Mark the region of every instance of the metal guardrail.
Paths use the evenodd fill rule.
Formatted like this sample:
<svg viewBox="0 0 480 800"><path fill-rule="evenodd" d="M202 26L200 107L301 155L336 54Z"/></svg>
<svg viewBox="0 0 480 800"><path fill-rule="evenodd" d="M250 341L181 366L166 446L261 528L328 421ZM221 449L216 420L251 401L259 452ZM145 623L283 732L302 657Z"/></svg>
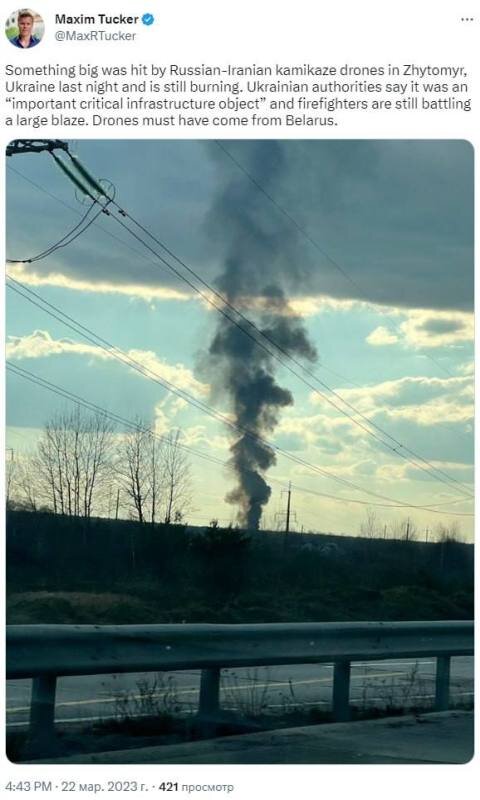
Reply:
<svg viewBox="0 0 480 800"><path fill-rule="evenodd" d="M450 657L473 654L474 629L471 621L448 622L384 622L217 625L211 624L94 626L90 625L7 625L6 679L33 678L29 734L32 741L48 738L54 729L56 682L58 676L200 669L199 717L212 720L219 711L220 672L222 668L334 662L332 701L333 718L337 721L349 720L350 713L349 695L351 661L433 657L437 658L435 710L447 710L449 703Z"/></svg>

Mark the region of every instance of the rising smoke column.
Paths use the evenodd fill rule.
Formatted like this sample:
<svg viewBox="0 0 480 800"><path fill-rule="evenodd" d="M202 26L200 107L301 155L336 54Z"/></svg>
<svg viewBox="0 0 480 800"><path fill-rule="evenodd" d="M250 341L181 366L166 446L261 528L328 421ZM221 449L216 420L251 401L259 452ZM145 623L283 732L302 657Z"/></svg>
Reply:
<svg viewBox="0 0 480 800"><path fill-rule="evenodd" d="M209 227L224 255L224 268L216 283L222 295L252 321L263 334L279 345L284 352L313 361L316 357L315 347L309 342L301 320L289 310L285 290L295 278L295 250L296 234L247 178L236 172L223 160L221 166L231 177L217 197L210 214ZM236 321L252 335L253 340L225 318L221 317L208 351L207 368L212 385L226 397L235 423L241 431L231 446L230 465L237 479L237 485L226 497L226 501L239 507L238 522L251 529L258 529L263 508L268 501L271 491L264 477L266 472L276 461L275 451L263 440L272 434L278 422L281 409L293 404L293 395L275 381L275 371L280 365L266 350L276 350L271 344L261 337L242 319ZM283 169L282 150L280 144L269 142L247 143L242 160L263 187L270 190ZM231 309L225 306L225 314L235 316ZM259 338L264 347L256 345L254 338Z"/></svg>

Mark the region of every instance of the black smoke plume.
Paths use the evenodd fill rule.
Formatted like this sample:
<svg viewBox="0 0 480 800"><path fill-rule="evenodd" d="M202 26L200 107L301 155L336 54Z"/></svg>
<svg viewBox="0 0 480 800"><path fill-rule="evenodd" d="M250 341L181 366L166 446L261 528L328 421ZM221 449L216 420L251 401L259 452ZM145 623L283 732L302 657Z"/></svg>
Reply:
<svg viewBox="0 0 480 800"><path fill-rule="evenodd" d="M315 348L309 341L301 319L291 312L285 292L299 276L295 260L296 232L249 180L222 159L220 163L223 172L232 177L222 188L210 213L210 229L223 253L223 270L215 284L228 302L241 310L243 315L253 321L263 337L225 305L224 312L237 320L237 327L222 315L208 351L207 367L212 385L226 396L235 423L241 431L232 444L230 465L237 479L237 485L226 497L226 501L239 507L238 522L251 529L258 529L263 508L269 500L271 490L265 479L265 473L276 461L275 450L264 440L272 434L278 422L281 409L293 404L293 394L276 382L275 373L280 365L270 352L278 352L271 342L275 342L284 353L278 356L285 362L285 353L312 361L316 358ZM283 167L281 146L271 142L247 142L242 148L241 161L265 189L272 191Z"/></svg>

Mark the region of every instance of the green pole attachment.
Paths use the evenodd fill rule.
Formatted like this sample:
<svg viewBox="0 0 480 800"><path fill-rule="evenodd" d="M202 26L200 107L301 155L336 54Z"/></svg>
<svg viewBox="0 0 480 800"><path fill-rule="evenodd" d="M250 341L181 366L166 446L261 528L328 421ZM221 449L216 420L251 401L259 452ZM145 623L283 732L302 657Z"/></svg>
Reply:
<svg viewBox="0 0 480 800"><path fill-rule="evenodd" d="M95 197L91 193L88 189L71 170L64 161L57 157L54 152L50 152L52 156L58 165L67 176L83 194L89 197L94 203L97 202Z"/></svg>
<svg viewBox="0 0 480 800"><path fill-rule="evenodd" d="M78 157L70 153L69 154L71 159L75 167L80 174L87 182L99 195L104 197L108 200L112 199L106 194L105 189L88 171L81 163L78 158Z"/></svg>

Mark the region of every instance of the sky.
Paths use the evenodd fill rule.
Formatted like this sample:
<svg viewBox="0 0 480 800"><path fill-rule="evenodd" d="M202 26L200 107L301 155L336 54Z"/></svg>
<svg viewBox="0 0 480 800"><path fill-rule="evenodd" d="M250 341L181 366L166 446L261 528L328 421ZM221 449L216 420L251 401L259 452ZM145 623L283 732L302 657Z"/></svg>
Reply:
<svg viewBox="0 0 480 800"><path fill-rule="evenodd" d="M271 319L265 305L273 291L283 293L282 307L276 318L303 331L316 360L294 350L295 363L270 358L269 368L276 385L290 393L290 401L277 410L264 436L274 447L274 463L263 475L272 492L263 510L263 525L284 525L287 487L291 481L295 529L355 534L373 511L380 531L410 517L422 538L441 525L457 524L464 538L472 538L473 440L473 149L465 141L93 141L70 142L70 150L112 192L117 203L170 250L169 254L126 217L102 214L74 242L32 263L19 263L50 248L75 226L89 207L79 201L73 185L47 153L7 157L7 251L9 275L161 378L182 396L141 375L10 289L7 293L7 359L13 364L130 420L142 415L161 434L180 428L183 443L191 447L193 506L187 517L194 524L235 521L237 508L224 498L236 485L232 469L215 461L228 462L235 434L218 416L233 420L225 359L212 356L212 342L221 325L231 324L212 306L220 301L196 276L231 300L240 312L264 330ZM33 450L45 422L68 402L16 375L7 374L7 446L21 456ZM157 254L203 292L203 297L169 268ZM149 250L116 220L124 222L156 252Z"/></svg>

